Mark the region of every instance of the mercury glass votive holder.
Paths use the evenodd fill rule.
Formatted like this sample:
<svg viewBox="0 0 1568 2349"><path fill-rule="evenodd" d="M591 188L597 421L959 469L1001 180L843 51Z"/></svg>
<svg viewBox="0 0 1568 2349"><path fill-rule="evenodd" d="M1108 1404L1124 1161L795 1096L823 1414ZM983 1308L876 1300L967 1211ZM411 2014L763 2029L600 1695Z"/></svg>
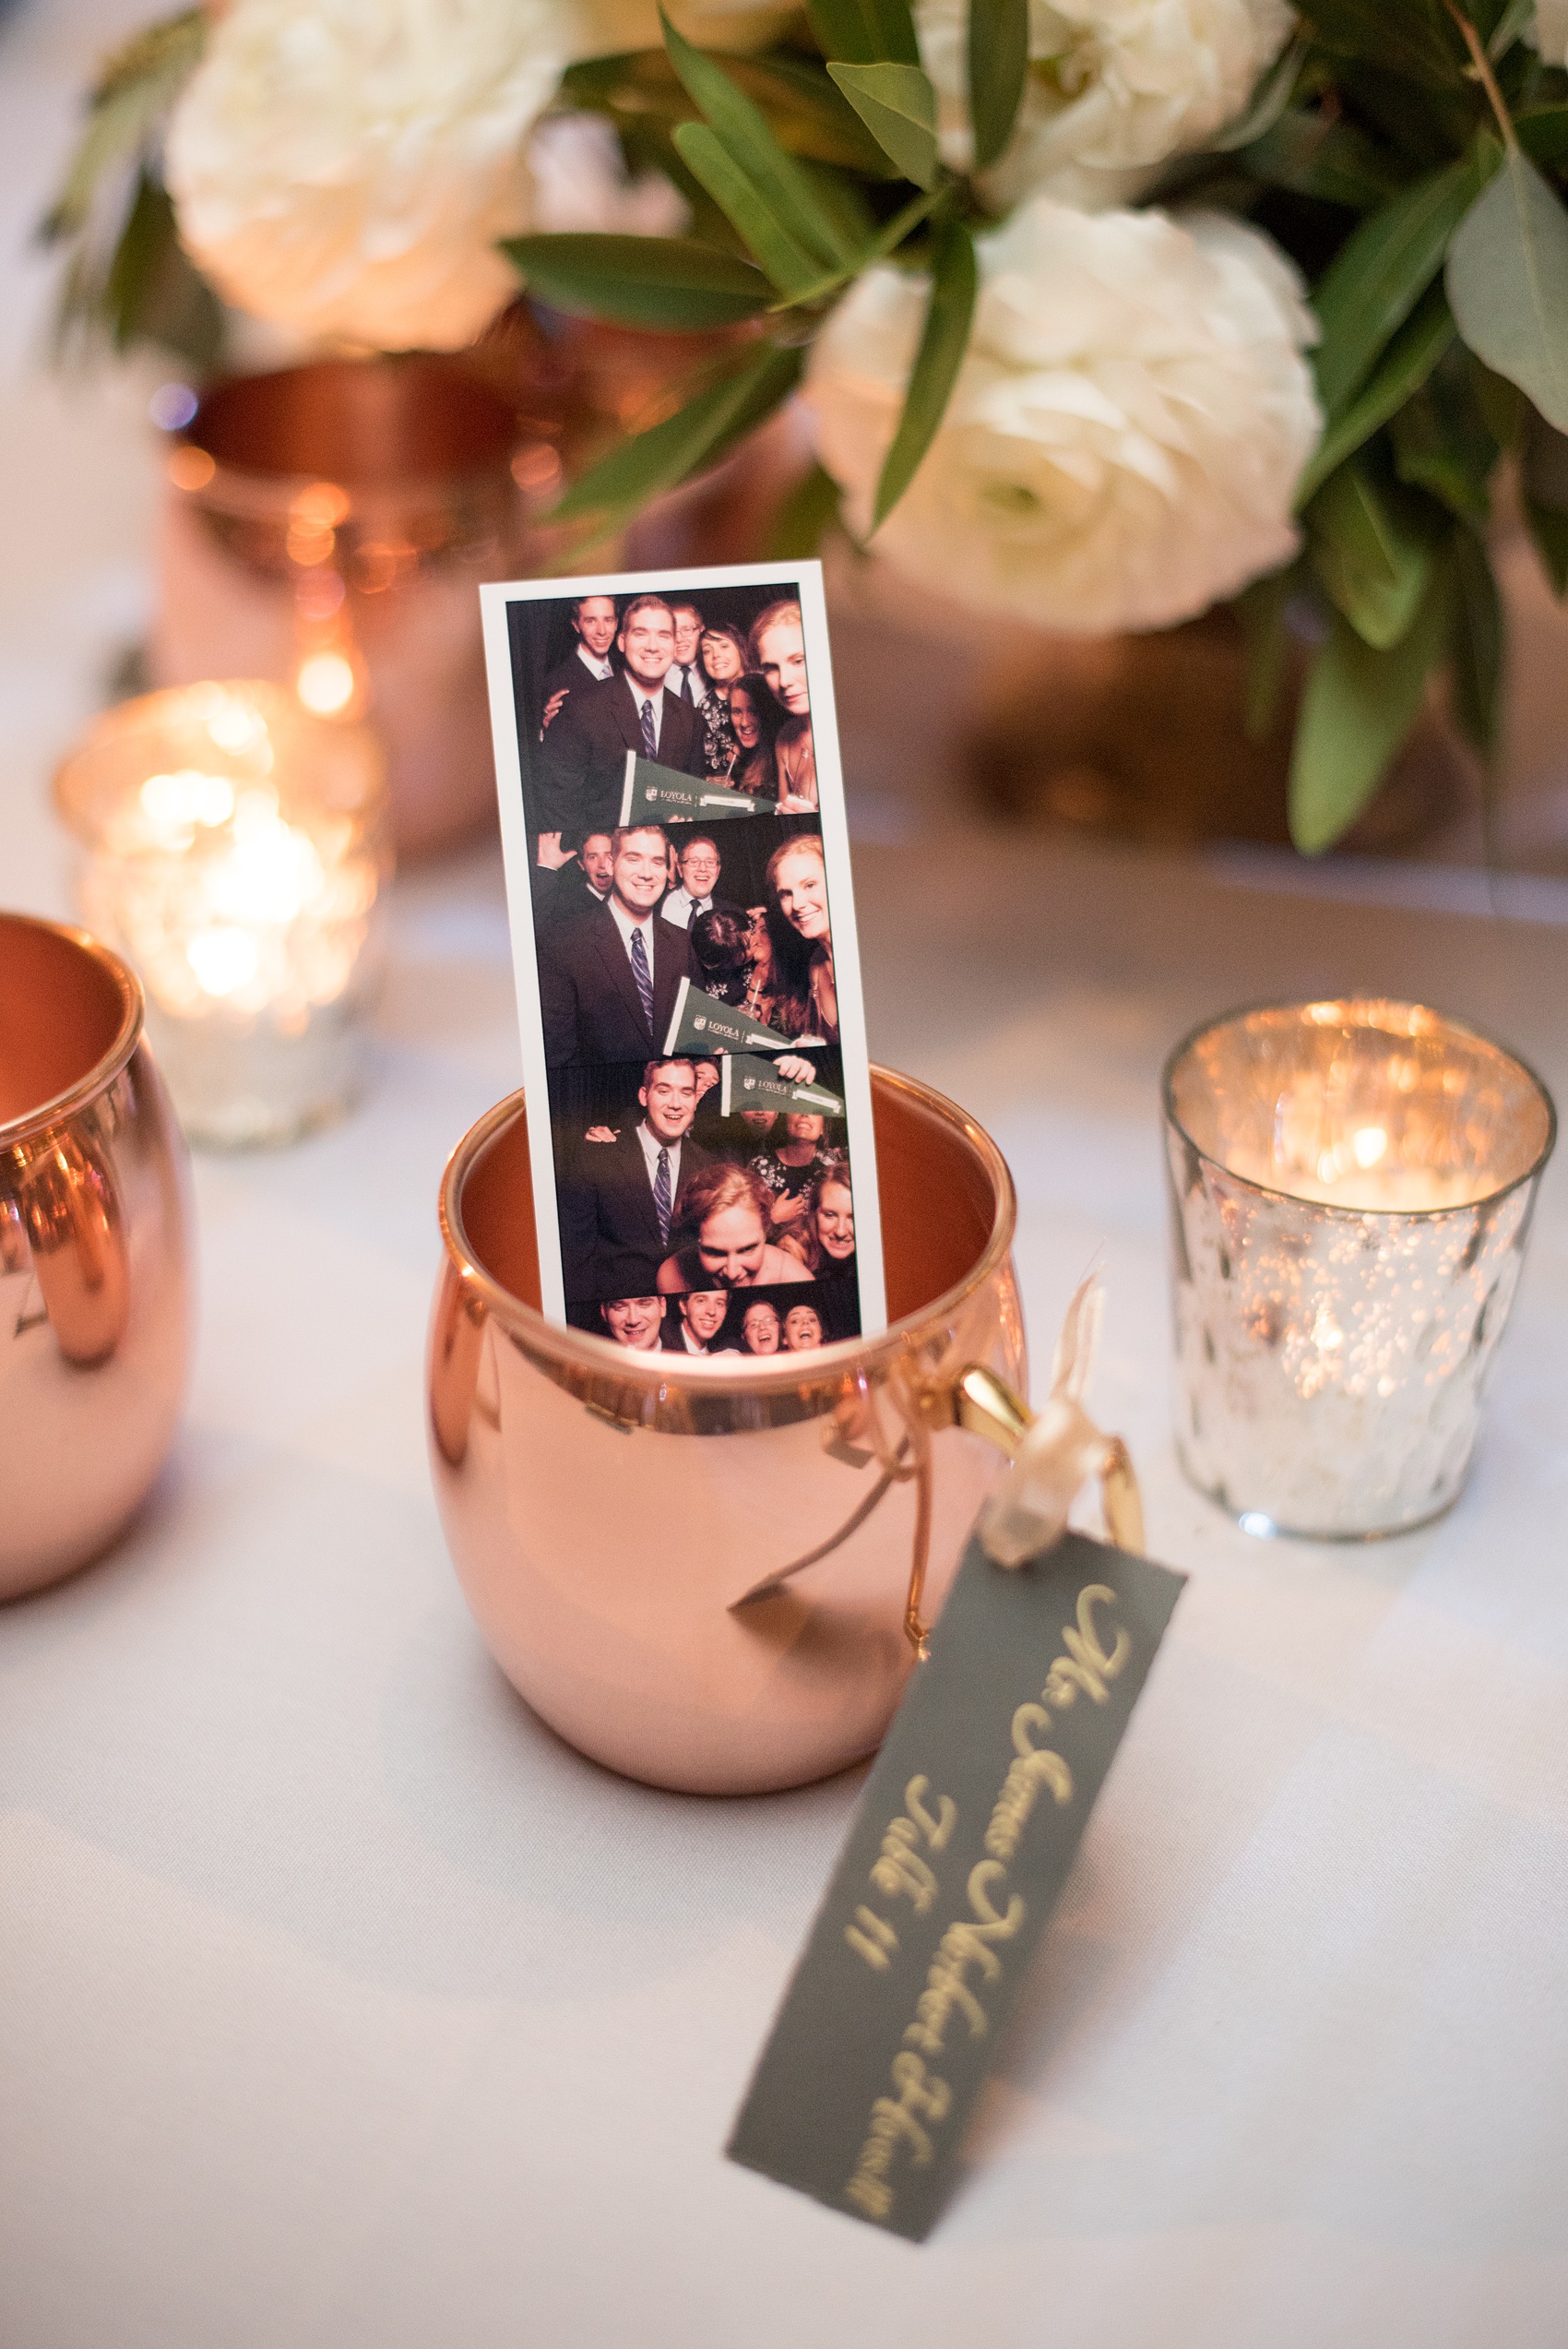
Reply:
<svg viewBox="0 0 1568 2349"><path fill-rule="evenodd" d="M84 920L131 961L145 984L148 1031L189 1139L210 1147L243 1148L285 1142L342 1114L362 1084L365 1016L380 965L380 897L391 869L384 753L365 725L315 718L279 685L250 681L201 684L154 693L105 712L57 771L55 803L84 850L78 890Z"/></svg>
<svg viewBox="0 0 1568 2349"><path fill-rule="evenodd" d="M1171 1204L1179 1454L1187 1477L1255 1533L1363 1540L1408 1529L1439 1514L1458 1496L1469 1466L1486 1378L1514 1297L1539 1177L1556 1139L1554 1105L1542 1084L1520 1060L1468 1027L1418 1004L1357 999L1255 1008L1221 1018L1191 1035L1168 1060L1162 1084Z"/></svg>

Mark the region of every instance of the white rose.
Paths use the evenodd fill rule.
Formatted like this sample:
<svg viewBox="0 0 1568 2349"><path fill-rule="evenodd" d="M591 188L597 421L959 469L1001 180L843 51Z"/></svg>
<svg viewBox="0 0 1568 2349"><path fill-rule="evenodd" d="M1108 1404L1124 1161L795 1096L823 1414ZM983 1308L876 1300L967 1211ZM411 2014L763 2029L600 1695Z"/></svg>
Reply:
<svg viewBox="0 0 1568 2349"><path fill-rule="evenodd" d="M308 333L387 348L457 348L471 340L517 289L495 240L529 225L531 184L522 147L532 124L553 97L572 48L569 15L555 0L237 0L212 29L207 54L183 96L171 126L165 165L184 244L226 300L259 317Z"/></svg>
<svg viewBox="0 0 1568 2349"><path fill-rule="evenodd" d="M941 592L1068 633L1156 628L1191 617L1289 558L1300 542L1290 509L1295 483L1322 428L1312 376L1301 353L1316 334L1293 268L1265 236L1229 218L1197 213L1178 221L1158 211L1088 214L1037 197L979 244L981 280L970 343L943 423L914 480L873 541L887 562ZM806 388L825 467L845 490L851 526L869 531L876 483L897 424L929 296L928 281L884 264L860 280L827 322L813 352Z"/></svg>
<svg viewBox="0 0 1568 2349"><path fill-rule="evenodd" d="M1242 112L1259 77L1280 53L1295 21L1286 0L1029 0L1029 67L1016 125L1006 150L983 183L989 198L1004 210L1031 192L1047 192L1088 209L1128 202L1150 185L1156 167L1179 151L1194 149ZM940 151L952 169L968 171L974 155L968 104L968 0L916 0L914 11L921 57L938 92Z"/></svg>

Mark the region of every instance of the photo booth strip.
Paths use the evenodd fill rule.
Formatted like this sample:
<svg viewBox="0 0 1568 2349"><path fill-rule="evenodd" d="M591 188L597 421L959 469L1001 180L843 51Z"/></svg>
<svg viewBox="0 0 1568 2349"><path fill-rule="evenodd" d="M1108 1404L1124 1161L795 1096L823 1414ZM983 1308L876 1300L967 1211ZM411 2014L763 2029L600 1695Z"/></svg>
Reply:
<svg viewBox="0 0 1568 2349"><path fill-rule="evenodd" d="M848 1151L855 1238L851 1315L837 1317L834 1337L875 1333L886 1325L870 1078L844 801L820 565L802 562L500 583L481 589L515 974L518 998L542 1306L548 1318L566 1322L567 1293L559 1205L565 1169L597 1127L634 1132L644 1116L636 1097L647 1060L676 1055L714 1062L719 1076L719 1109L725 1119L746 1108L812 1111L841 1122ZM635 697L624 674L576 683L546 724L544 679L573 653L568 614L579 597L612 597L620 609L642 594L698 603L707 618L747 627L773 603L800 605L819 804L807 829L780 806L637 751ZM753 842L740 861L747 908L761 896L770 834L821 842L837 1036L787 1035L769 1020L753 1019L698 986L686 931L675 922L652 921L654 969L636 968L626 937L577 866L558 857L612 811L624 829L657 823L678 851L683 826L714 825L723 862L727 837ZM547 735L565 708L578 745L592 731L595 764L576 815L551 788ZM567 983L599 986L608 1015L576 1024L588 1041L563 1054L557 1019L547 1048L546 992L555 1005ZM667 715L658 736L664 754L700 763L690 728L672 729ZM826 1057L838 1091L777 1067L794 1055L818 1071ZM810 1007L800 999L789 1025L812 1027ZM662 1243L672 1256L695 1235L671 1232ZM720 877L715 901L731 898Z"/></svg>

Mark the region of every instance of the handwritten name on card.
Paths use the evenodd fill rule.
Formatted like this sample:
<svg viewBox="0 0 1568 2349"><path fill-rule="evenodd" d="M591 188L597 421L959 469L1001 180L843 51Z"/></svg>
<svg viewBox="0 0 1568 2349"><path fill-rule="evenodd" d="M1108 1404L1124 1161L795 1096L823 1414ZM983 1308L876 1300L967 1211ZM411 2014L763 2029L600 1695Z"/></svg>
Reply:
<svg viewBox="0 0 1568 2349"><path fill-rule="evenodd" d="M761 2059L728 2148L731 2158L872 2224L918 2241L929 2235L953 2187L966 2124L1185 1579L1151 1562L1071 1532L1015 1571L998 1568L974 1542L869 1781L842 1856Z"/></svg>

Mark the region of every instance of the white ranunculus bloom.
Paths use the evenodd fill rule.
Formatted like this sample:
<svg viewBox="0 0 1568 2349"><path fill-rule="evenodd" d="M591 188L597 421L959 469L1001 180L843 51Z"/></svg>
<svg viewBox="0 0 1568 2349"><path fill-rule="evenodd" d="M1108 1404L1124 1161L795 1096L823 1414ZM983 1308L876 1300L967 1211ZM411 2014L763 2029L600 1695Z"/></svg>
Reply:
<svg viewBox="0 0 1568 2349"><path fill-rule="evenodd" d="M171 128L165 164L184 243L221 293L240 309L301 331L384 348L457 348L471 340L516 292L516 278L493 244L529 225L531 185L523 144L573 52L570 15L560 0L236 0L213 28L207 54L180 101Z"/></svg>
<svg viewBox="0 0 1568 2349"><path fill-rule="evenodd" d="M1289 557L1300 540L1290 511L1295 484L1322 427L1305 350L1316 332L1292 267L1265 236L1227 217L1151 211L1087 214L1039 197L979 243L981 276L971 341L943 423L913 482L873 542L889 563L937 590L1061 631L1089 634L1163 626L1192 616ZM823 464L845 490L851 526L868 531L880 469L895 432L928 300L928 281L884 264L861 279L828 321L813 352L807 384Z"/></svg>
<svg viewBox="0 0 1568 2349"><path fill-rule="evenodd" d="M1281 52L1295 20L1286 0L1029 0L1029 69L1016 130L1001 160L985 179L987 195L1002 209L1037 190L1091 209L1130 201L1146 189L1158 165L1176 153L1195 148L1243 111L1258 78ZM939 143L944 161L961 172L971 168L973 149L968 105L968 0L916 0L914 12L922 59L939 94Z"/></svg>

